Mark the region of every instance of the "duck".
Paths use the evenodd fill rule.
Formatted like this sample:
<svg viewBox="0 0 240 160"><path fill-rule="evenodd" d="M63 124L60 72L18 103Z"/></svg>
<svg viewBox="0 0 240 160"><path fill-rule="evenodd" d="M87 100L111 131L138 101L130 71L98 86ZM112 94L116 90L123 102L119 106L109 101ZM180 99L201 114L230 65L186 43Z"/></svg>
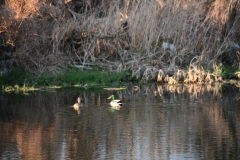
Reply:
<svg viewBox="0 0 240 160"><path fill-rule="evenodd" d="M106 99L112 99L112 101L110 103L111 106L114 107L121 107L122 105L122 101L120 100L116 100L114 95L112 95Z"/></svg>
<svg viewBox="0 0 240 160"><path fill-rule="evenodd" d="M80 112L80 108L78 108L84 105L81 103L81 97L78 97L77 100L77 104L76 102L73 106L74 110L76 110L79 114Z"/></svg>

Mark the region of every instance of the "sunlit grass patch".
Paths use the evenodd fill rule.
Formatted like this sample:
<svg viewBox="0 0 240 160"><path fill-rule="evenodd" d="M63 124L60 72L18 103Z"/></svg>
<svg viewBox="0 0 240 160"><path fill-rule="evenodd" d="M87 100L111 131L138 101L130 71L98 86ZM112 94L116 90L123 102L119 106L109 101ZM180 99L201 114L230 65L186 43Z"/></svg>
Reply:
<svg viewBox="0 0 240 160"><path fill-rule="evenodd" d="M186 83L184 84L194 83L201 84L206 83L223 82L227 82L228 79L240 79L240 73L236 67L223 65L221 63L219 64L213 64L213 67L210 69L205 69L201 66L194 65L190 65L187 70L179 70L175 71L170 77L169 73L163 70L159 70L157 78L157 82L164 82L170 84Z"/></svg>
<svg viewBox="0 0 240 160"><path fill-rule="evenodd" d="M106 87L102 89L109 90L125 90L127 88L125 87L112 87L114 88L108 87L110 88L108 88Z"/></svg>
<svg viewBox="0 0 240 160"><path fill-rule="evenodd" d="M29 87L24 84L23 86L16 85L12 86L2 86L2 88L3 92L8 93L21 93L19 92L23 93L30 92L30 91L34 91L38 90L38 89L32 86L33 87Z"/></svg>
<svg viewBox="0 0 240 160"><path fill-rule="evenodd" d="M235 74L238 78L240 81L240 71L236 72L235 73Z"/></svg>

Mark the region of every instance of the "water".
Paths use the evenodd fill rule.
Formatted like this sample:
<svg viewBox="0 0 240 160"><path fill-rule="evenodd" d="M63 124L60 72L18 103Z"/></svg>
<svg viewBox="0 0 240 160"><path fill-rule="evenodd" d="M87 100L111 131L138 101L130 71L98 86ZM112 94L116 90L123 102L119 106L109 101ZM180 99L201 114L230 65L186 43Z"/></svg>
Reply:
<svg viewBox="0 0 240 160"><path fill-rule="evenodd" d="M176 86L151 84L151 85L134 87L130 86L125 90L107 90L99 92L81 92L77 90L58 90L54 92L38 92L27 95L5 94L0 96L0 160L15 159L55 159L59 160L72 159L91 159L104 160L109 159L158 160L178 160L185 159L189 160L212 159L240 159L240 93L238 87L223 87L219 84L202 86L196 85L180 85ZM118 98L123 101L123 107L117 110L110 107L107 98L112 93ZM77 110L72 107L79 95L84 99L84 106Z"/></svg>

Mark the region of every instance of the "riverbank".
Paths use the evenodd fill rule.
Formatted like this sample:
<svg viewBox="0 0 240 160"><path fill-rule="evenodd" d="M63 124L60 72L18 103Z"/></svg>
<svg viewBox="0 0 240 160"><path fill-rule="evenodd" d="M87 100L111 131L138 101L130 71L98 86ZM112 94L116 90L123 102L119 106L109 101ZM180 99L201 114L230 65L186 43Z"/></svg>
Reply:
<svg viewBox="0 0 240 160"><path fill-rule="evenodd" d="M109 84L110 86L116 84L126 83L127 81L126 73L124 72L114 73L115 74L102 71L85 71L73 70L62 73L52 75L50 74L36 75L25 71L19 72L21 71L14 69L16 70L11 71L8 75L1 76L0 83L1 88L2 92L27 92L36 90L49 89L59 88L66 87L81 87L86 89L86 88L99 86Z"/></svg>
<svg viewBox="0 0 240 160"><path fill-rule="evenodd" d="M190 66L187 70L178 70L177 72L170 74L165 74L163 70L159 70L158 74L156 74L152 79L147 79L143 74L139 75L142 78L136 79L133 74L134 73L124 71L118 72L112 72L107 69L88 71L82 71L78 69L71 68L71 70L66 71L62 73L54 74L46 74L38 75L30 73L26 71L17 69L13 69L9 74L1 76L0 81L1 91L7 93L13 92L17 93L24 92L29 92L37 90L55 89L59 88L70 87L79 87L84 89L93 88L100 88L124 85L134 82L135 83L150 83L148 82L166 83L170 85L176 85L181 83L190 84L192 83L201 85L206 83L210 83L209 84L218 82L221 83L230 83L237 84L240 78L240 73L237 67L231 67L220 65L216 65L210 70L204 70L203 67L198 68Z"/></svg>
<svg viewBox="0 0 240 160"><path fill-rule="evenodd" d="M15 1L11 0L0 2L0 22L0 75L8 74L8 77L1 77L2 90L16 88L51 86L83 86L87 83L97 84L127 82L153 82L173 84L184 83L205 83L222 82L228 79L239 79L240 59L240 22L240 6L238 2L223 0L211 0L207 3L198 0L188 1L178 1L174 0L162 1L151 0L147 1L142 0L130 3L130 0L114 1L106 1L95 0L90 2L53 0L45 1L29 1L23 0ZM226 71L226 65L233 67L235 71ZM24 72L10 72L15 69L19 70L23 68ZM118 74L124 74L123 78L119 79Z"/></svg>

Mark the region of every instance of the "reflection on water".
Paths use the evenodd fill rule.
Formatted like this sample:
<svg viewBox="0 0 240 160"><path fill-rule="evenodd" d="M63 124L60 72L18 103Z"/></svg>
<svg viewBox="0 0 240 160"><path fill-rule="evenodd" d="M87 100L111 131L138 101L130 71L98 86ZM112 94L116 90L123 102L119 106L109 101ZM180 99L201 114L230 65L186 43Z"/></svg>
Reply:
<svg viewBox="0 0 240 160"><path fill-rule="evenodd" d="M239 89L232 87L224 87L219 84L211 85L180 85L176 86L168 85L159 85L154 84L146 86L130 86L127 90L113 91L107 91L99 93L69 91L63 90L51 93L40 92L26 96L27 95L0 95L0 159L155 159L165 160L172 159L240 159L240 110ZM122 100L123 104L121 108L115 108L111 107L107 99L110 94L114 94L117 98ZM73 106L80 95L82 104L76 111Z"/></svg>

